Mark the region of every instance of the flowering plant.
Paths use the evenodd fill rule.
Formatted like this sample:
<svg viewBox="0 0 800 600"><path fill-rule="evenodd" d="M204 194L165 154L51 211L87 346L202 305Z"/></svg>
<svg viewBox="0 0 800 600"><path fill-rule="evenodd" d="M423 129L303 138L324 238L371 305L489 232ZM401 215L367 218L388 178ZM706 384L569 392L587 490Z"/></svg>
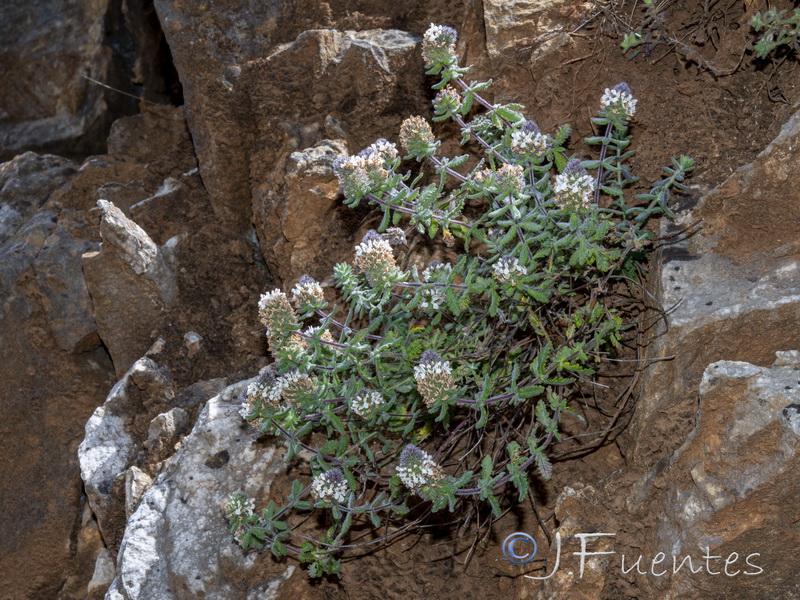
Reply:
<svg viewBox="0 0 800 600"><path fill-rule="evenodd" d="M237 492L225 507L235 537L245 548L269 546L277 557L292 553L308 564L311 577L340 572L339 556L346 550L405 533L429 513L448 508L463 524L486 507L498 518L504 507L527 498L532 481L551 477L551 449L562 437L562 418L582 419L569 405L580 383L589 380L605 357L615 353L624 332L635 325L623 318L641 304L633 292L652 236L643 229L648 218L669 213L670 190L679 189L693 164L683 155L648 192L629 205L624 189L636 180L626 162L631 155L628 123L638 107L629 87L623 83L605 91L595 123L602 133L585 141L599 147L599 159L584 161L567 157L568 126L549 136L523 114L520 104L490 104L481 94L491 82L466 82L456 55L456 31L433 24L425 35L422 51L429 74L437 75L434 121L455 120L463 134L462 143L477 143L484 157L442 157L430 123L418 116L408 118L398 135L406 159L429 163L437 175L431 183L400 171L402 159L396 145L382 138L355 156L337 158L333 165L348 206L367 201L384 211L379 231L369 230L357 246L352 264L342 263L333 269L339 303L330 304L319 283L304 275L290 295L276 289L262 296L258 309L276 362L244 389L241 416L263 432L283 436L288 442L288 460L299 454L310 463L310 481L296 481L282 507L273 500L258 515L251 500ZM431 262L424 270L402 267L396 254L413 231L438 239L451 249L460 238L464 252L452 263ZM327 510L329 526L320 538L292 546L291 537L302 538L290 514L314 509ZM348 543L350 530L358 521L374 526L374 537L356 544ZM379 536L378 529L388 523L398 526Z"/></svg>
<svg viewBox="0 0 800 600"><path fill-rule="evenodd" d="M787 15L787 11L773 8L763 13L758 11L750 21L750 25L758 32L765 31L754 45L754 49L758 58L765 59L772 51L781 46L787 45L795 52L800 50L800 8L795 8L792 14Z"/></svg>

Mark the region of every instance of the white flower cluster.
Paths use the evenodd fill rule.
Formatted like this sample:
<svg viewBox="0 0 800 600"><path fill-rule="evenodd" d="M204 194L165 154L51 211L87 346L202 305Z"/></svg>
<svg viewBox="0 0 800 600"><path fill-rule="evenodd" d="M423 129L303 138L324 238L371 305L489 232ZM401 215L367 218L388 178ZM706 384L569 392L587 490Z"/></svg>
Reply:
<svg viewBox="0 0 800 600"><path fill-rule="evenodd" d="M239 413L246 421L253 413L255 408L263 403L272 408L278 408L282 400L292 405L299 401L301 395L313 392L316 380L308 375L297 370L293 370L277 378L270 372L264 372L256 381L248 384Z"/></svg>
<svg viewBox="0 0 800 600"><path fill-rule="evenodd" d="M296 405L300 403L303 397L313 392L315 385L315 380L307 374L297 370L292 370L278 378L277 385L280 389L281 396L284 401L291 405Z"/></svg>
<svg viewBox="0 0 800 600"><path fill-rule="evenodd" d="M505 163L498 170L496 176L496 184L500 190L513 194L522 191L525 185L524 176L524 170L522 166Z"/></svg>
<svg viewBox="0 0 800 600"><path fill-rule="evenodd" d="M568 172L566 171L556 176L555 181L554 189L556 201L562 208L572 205L582 205L587 206L591 203L592 196L595 190L595 180L587 173L581 173L574 171Z"/></svg>
<svg viewBox="0 0 800 600"><path fill-rule="evenodd" d="M321 285L311 277L303 275L292 291L293 299L297 305L310 304L312 305L324 302L324 294Z"/></svg>
<svg viewBox="0 0 800 600"><path fill-rule="evenodd" d="M274 382L268 383L257 381L249 384L246 390L246 396L238 413L246 420L252 414L259 400L264 402L270 406L276 407L279 405L281 396L281 388Z"/></svg>
<svg viewBox="0 0 800 600"><path fill-rule="evenodd" d="M627 89L618 89L619 86L611 89L606 88L601 99L602 108L610 111L627 120L629 120L635 113L637 101Z"/></svg>
<svg viewBox="0 0 800 600"><path fill-rule="evenodd" d="M384 401L382 394L374 390L363 389L350 398L350 408L359 416L363 418L367 418L383 405Z"/></svg>
<svg viewBox="0 0 800 600"><path fill-rule="evenodd" d="M444 304L446 297L446 293L442 287L435 287L434 288L424 289L422 290L423 300L420 302L419 307L424 310L429 310L436 311Z"/></svg>
<svg viewBox="0 0 800 600"><path fill-rule="evenodd" d="M346 501L349 489L346 481L342 473L337 467L318 475L313 479L311 489L312 494L318 499L326 502L342 504Z"/></svg>
<svg viewBox="0 0 800 600"><path fill-rule="evenodd" d="M367 149L363 150L356 155L349 157L346 161L345 165L355 171L360 170L370 173L383 170L383 161L381 156L369 147Z"/></svg>
<svg viewBox="0 0 800 600"><path fill-rule="evenodd" d="M457 40L457 34L456 30L446 26L431 24L423 37L422 54L426 67L431 67L435 65L451 65L456 62L455 48L455 44Z"/></svg>
<svg viewBox="0 0 800 600"><path fill-rule="evenodd" d="M393 168L393 164L399 155L395 144L381 138L354 156L346 157L340 156L333 163L333 169L339 180L344 194L348 197L359 194L365 194L384 184L389 176L389 169Z"/></svg>
<svg viewBox="0 0 800 600"><path fill-rule="evenodd" d="M414 367L414 374L417 384L417 388L426 405L431 408L436 402L447 399L456 388L451 372L450 362L444 360L434 351L428 350L421 356L419 364Z"/></svg>
<svg viewBox="0 0 800 600"><path fill-rule="evenodd" d="M278 335L279 336L283 335L289 330L296 328L297 324L295 313L285 293L278 289L272 291L261 295L258 305L259 311L259 317L266 329L268 336Z"/></svg>
<svg viewBox="0 0 800 600"><path fill-rule="evenodd" d="M239 522L233 537L238 543L242 543L244 536L252 526L245 521L254 514L255 498L248 498L243 492L235 492L223 506L226 516L230 521L235 519Z"/></svg>
<svg viewBox="0 0 800 600"><path fill-rule="evenodd" d="M452 271L452 266L448 263L441 263L435 260L422 272L422 278L425 283L446 283ZM423 299L419 306L423 309L437 310L444 304L446 296L446 288L442 286L429 287L422 290Z"/></svg>
<svg viewBox="0 0 800 600"><path fill-rule="evenodd" d="M374 239L368 239L358 244L355 248L355 253L356 257L367 255L391 253L391 245L386 241L382 239L378 240Z"/></svg>
<svg viewBox="0 0 800 600"><path fill-rule="evenodd" d="M518 278L523 277L527 274L527 269L521 265L516 257L503 257L493 266L493 273L495 278L502 283L510 282L512 285L516 285Z"/></svg>
<svg viewBox="0 0 800 600"><path fill-rule="evenodd" d="M427 378L437 378L442 375L446 375L451 376L451 366L449 361L440 361L435 362L420 363L414 367L414 375L417 382L423 381Z"/></svg>
<svg viewBox="0 0 800 600"><path fill-rule="evenodd" d="M333 169L339 179L342 190L346 197L350 197L354 195L367 193L371 188L371 179L367 169L367 160L361 156L354 156L346 157L340 156L333 162Z"/></svg>
<svg viewBox="0 0 800 600"><path fill-rule="evenodd" d="M396 146L397 145L381 137L368 147L371 151L378 155L385 163L391 163L398 158L399 154Z"/></svg>
<svg viewBox="0 0 800 600"><path fill-rule="evenodd" d="M391 245L377 234L372 235L368 233L355 248L355 266L362 271L373 285L390 281L397 271L396 262L392 250Z"/></svg>
<svg viewBox="0 0 800 600"><path fill-rule="evenodd" d="M258 305L260 310L264 310L268 306L281 302L287 296L280 289L276 288L270 292L261 295Z"/></svg>
<svg viewBox="0 0 800 600"><path fill-rule="evenodd" d="M442 479L444 475L441 468L432 458L429 454L412 445L408 445L402 452L397 468L397 473L402 482L408 487L412 489L418 489L423 486L430 485Z"/></svg>
<svg viewBox="0 0 800 600"><path fill-rule="evenodd" d="M401 126L399 137L401 146L410 154L418 158L432 154L435 148L435 139L429 123L423 118L419 116L413 116L404 120Z"/></svg>
<svg viewBox="0 0 800 600"><path fill-rule="evenodd" d="M540 157L547 151L548 145L548 140L547 136L538 131L529 131L519 130L512 133L511 138L511 143L512 151L521 155L528 154Z"/></svg>
<svg viewBox="0 0 800 600"><path fill-rule="evenodd" d="M451 85L448 85L437 94L435 98L435 106L438 105L437 110L445 110L449 109L455 112L460 110L462 106L462 101L460 93Z"/></svg>
<svg viewBox="0 0 800 600"><path fill-rule="evenodd" d="M235 517L242 519L248 517L254 513L255 502L255 498L248 498L244 493L238 492L231 496L224 506L227 519L231 519Z"/></svg>
<svg viewBox="0 0 800 600"><path fill-rule="evenodd" d="M323 326L308 326L303 332L304 335L310 338L319 336L319 339L324 342L334 342L333 338L329 331L326 329L323 330Z"/></svg>
<svg viewBox="0 0 800 600"><path fill-rule="evenodd" d="M448 263L442 263L434 260L423 272L423 278L425 282L430 282L444 278L449 278L449 276L452 271L452 265Z"/></svg>
<svg viewBox="0 0 800 600"><path fill-rule="evenodd" d="M432 22L430 26L426 31L423 37L423 41L432 44L454 44L457 38L457 32L452 27L437 25Z"/></svg>

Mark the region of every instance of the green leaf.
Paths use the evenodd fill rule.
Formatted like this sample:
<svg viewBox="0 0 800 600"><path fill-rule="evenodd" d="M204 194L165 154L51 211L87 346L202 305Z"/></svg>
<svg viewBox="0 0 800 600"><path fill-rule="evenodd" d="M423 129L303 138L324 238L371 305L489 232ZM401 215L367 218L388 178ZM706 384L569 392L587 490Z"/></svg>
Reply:
<svg viewBox="0 0 800 600"><path fill-rule="evenodd" d="M537 385L530 386L521 387L517 392L521 397L527 399L541 395L545 389L543 386Z"/></svg>
<svg viewBox="0 0 800 600"><path fill-rule="evenodd" d="M486 479L490 478L492 473L493 467L493 463L491 455L486 454L481 462L482 479Z"/></svg>
<svg viewBox="0 0 800 600"><path fill-rule="evenodd" d="M272 553L277 557L285 557L288 553L286 548L279 540L275 539L272 544L271 549Z"/></svg>

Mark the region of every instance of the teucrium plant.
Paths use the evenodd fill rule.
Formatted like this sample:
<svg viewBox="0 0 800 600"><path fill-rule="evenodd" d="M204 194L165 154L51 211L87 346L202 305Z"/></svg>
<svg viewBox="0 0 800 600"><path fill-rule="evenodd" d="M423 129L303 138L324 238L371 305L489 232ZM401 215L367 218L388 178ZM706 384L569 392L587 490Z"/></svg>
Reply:
<svg viewBox="0 0 800 600"><path fill-rule="evenodd" d="M800 50L800 8L795 8L793 12L787 15L787 11L773 8L763 13L757 12L750 21L750 25L758 32L764 32L754 45L754 49L758 58L765 59L774 49L787 44L794 52Z"/></svg>
<svg viewBox="0 0 800 600"><path fill-rule="evenodd" d="M694 165L682 155L652 188L629 205L624 189L636 180L626 161L632 154L628 125L637 105L626 83L605 91L595 122L601 133L586 141L599 147L599 159L584 162L567 156L568 126L548 136L514 104L490 104L481 94L491 82L467 82L455 54L456 31L433 24L424 36L423 53L429 74L438 75L434 121L453 120L461 128L464 142L475 141L484 155L477 162L468 155L449 157L438 154L439 144L428 121L415 115L403 122L398 138L407 158L432 165L433 181L401 171L402 159L395 144L382 139L354 156L338 158L333 165L348 206L367 201L384 211L379 231L370 230L356 246L354 259L333 269L341 308L329 305L318 282L304 275L289 295L274 289L262 297L258 308L275 362L243 391L242 417L263 432L282 436L288 441L287 461L300 454L310 467L310 479L294 482L290 496L255 513L253 501L237 491L225 507L235 538L245 548L269 546L277 557L292 553L308 564L311 577L338 572L341 553L404 532L431 511L447 509L463 520L484 505L498 517L506 504L525 499L536 476L549 479L553 468L549 457L578 382L590 378L604 356L613 351L626 327L624 290L632 286L651 236L642 228L649 217L669 213L668 199ZM459 237L463 251L453 263L433 262L423 270L401 268L398 253L413 230L453 246ZM294 514L317 509L327 512L327 527L317 540L299 531ZM358 523L361 541L351 544L348 533ZM464 211L467 202L484 205L483 212ZM372 538L363 538L363 525L376 528Z"/></svg>

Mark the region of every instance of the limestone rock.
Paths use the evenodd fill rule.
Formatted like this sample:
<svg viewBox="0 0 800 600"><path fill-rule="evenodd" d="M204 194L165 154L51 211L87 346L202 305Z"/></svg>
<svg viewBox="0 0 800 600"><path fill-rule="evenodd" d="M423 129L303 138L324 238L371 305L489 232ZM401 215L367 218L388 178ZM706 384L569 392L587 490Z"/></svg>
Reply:
<svg viewBox="0 0 800 600"><path fill-rule="evenodd" d="M205 401L224 387L223 375L257 372L267 358L263 340L249 332L255 328L257 296L268 287L268 273L249 239L227 238L215 224L201 182L182 108L158 107L115 123L109 143L112 154L88 158L80 167L66 159L27 153L0 165L0 220L0 271L0 377L7 392L0 402L1 435L15 450L0 457L0 531L0 571L3 575L3 597L84 600L98 550L91 545L91 528L80 521L86 500L77 452L89 418L120 377L100 341L94 310L108 308L105 318L128 302L133 321L112 322L129 339L145 333L128 360L138 360L149 346L151 335L165 338L161 354L150 359L169 365L183 392L179 400L173 393L149 394L155 385L171 391L173 383L158 375L149 384L145 372L133 374L126 393L133 399L128 432L136 444L131 463L150 476L158 474L143 445L151 419L180 405L193 419ZM139 314L131 303L142 290L133 285L132 295L111 293L106 304L89 302L81 253L96 251L101 240L98 198L120 200L118 207L127 217L133 204L152 198L134 211L190 299L164 309L169 318L165 323L145 320L151 306ZM118 524L105 541L115 554L125 521L125 471L110 480ZM182 336L192 330L207 339L202 351L189 361ZM109 245L117 261L100 284L119 281L121 273L136 276ZM173 193L157 196L165 181L173 182ZM162 305L161 291L154 284L149 289ZM183 261L176 270L169 258L179 255ZM95 523L96 540L102 539Z"/></svg>
<svg viewBox="0 0 800 600"><path fill-rule="evenodd" d="M203 338L195 332L191 331L186 333L184 336L184 340L187 351L187 354L190 359L194 358L201 350Z"/></svg>
<svg viewBox="0 0 800 600"><path fill-rule="evenodd" d="M147 414L147 407L167 404L174 396L171 380L167 371L149 358L142 358L135 363L120 381L115 384L103 405L96 409L86 425L86 435L78 450L82 478L88 499L109 548L115 549L119 541L119 537L125 518L126 488L125 473L138 452L136 416Z"/></svg>
<svg viewBox="0 0 800 600"><path fill-rule="evenodd" d="M166 412L158 415L150 422L147 439L143 445L148 452L159 457L159 461L172 454L174 445L190 425L188 413L183 408L176 407Z"/></svg>
<svg viewBox="0 0 800 600"><path fill-rule="evenodd" d="M290 152L304 149L335 133L322 131L326 114L342 121L349 134L358 138L355 145L366 145L385 132L387 122L395 129L410 106L428 107L420 92L422 88L406 82L422 82L421 62L412 49L403 47L410 34L393 32L392 28L408 22L410 13L423 29L430 21L428 12L415 5L383 7L373 15L363 15L364 7L350 0L335 5L336 14L353 14L353 32L332 31L332 8L326 3L303 1L284 6L235 3L227 0L210 6L197 0L181 3L158 0L154 2L183 85L187 118L199 160L201 174L217 219L222 226L242 233L249 227L254 208L258 211L265 190L255 191L277 163L276 179L283 176L283 163ZM403 96L404 108L398 111L396 96ZM296 26L299 18L304 20L304 27ZM390 117L383 112L397 113Z"/></svg>
<svg viewBox="0 0 800 600"><path fill-rule="evenodd" d="M84 504L79 531L78 529L75 542L75 554L73 568L65 580L59 593L64 598L85 598L87 591L88 575L95 567L97 559L105 550L100 530L89 505Z"/></svg>
<svg viewBox="0 0 800 600"><path fill-rule="evenodd" d="M675 356L675 360L657 363L646 372L645 384L647 391L633 424L638 442L635 453L640 464L651 464L665 449L647 440L661 440L659 433L665 432L674 445L666 450L673 451L688 435L693 425L696 403L684 390L697 389L707 365L720 360L744 361L763 366L770 364L775 352L795 347L797 343L796 331L786 323L800 323L800 246L796 234L800 221L800 207L788 201L776 211L765 198L790 198L800 183L800 156L791 150L800 144L800 115L799 111L789 120L775 140L751 163L740 168L716 190L679 208L678 218L671 224L663 224L662 234L669 235L699 220L704 224L697 233L664 248L661 257L659 295L664 307L674 307L669 316L670 331L659 337L650 350L652 356Z"/></svg>
<svg viewBox="0 0 800 600"><path fill-rule="evenodd" d="M247 151L252 142L251 127L244 125L252 115L238 80L244 62L266 54L276 25L276 7L270 4L225 2L211 5L193 0L185 4L159 0L154 3L183 86L186 117L194 142L204 184L209 193L215 213L224 226L241 230L247 227L250 219Z"/></svg>
<svg viewBox="0 0 800 600"><path fill-rule="evenodd" d="M294 571L294 567L267 567L260 555L244 553L234 544L221 507L233 491L240 490L259 499L267 497L274 475L284 469L276 448L260 443L258 432L243 421L239 413L241 384L228 387L208 402L174 459L145 494L136 511L128 521L117 561L117 575L106 598L110 600L151 600L186 597L227 598L276 598L281 584ZM273 573L264 576L265 567Z"/></svg>
<svg viewBox="0 0 800 600"><path fill-rule="evenodd" d="M126 519L129 519L135 510L145 492L152 484L152 478L145 472L136 466L132 466L126 471L125 482L125 509Z"/></svg>
<svg viewBox="0 0 800 600"><path fill-rule="evenodd" d="M715 583L714 592L726 597L789 597L800 592L800 583L780 562L800 552L800 534L790 525L800 519L800 508L796 501L800 491L800 480L797 476L800 465L800 436L788 425L784 410L797 401L800 390L800 352L777 352L777 359L771 368L734 361L717 361L705 370L700 387L699 420L690 437L671 459L669 469L677 475L667 491L665 510L659 519L658 546L671 549L674 554L691 554L709 548L713 555L723 557L713 562L713 569L728 575ZM682 572L683 577L673 577L670 587L672 593L684 598L701 598L707 573L690 578L687 572ZM766 577L752 577L763 572Z"/></svg>
<svg viewBox="0 0 800 600"><path fill-rule="evenodd" d="M87 600L103 600L108 589L113 581L115 574L115 564L113 558L108 550L103 548L98 556L96 560L95 567L92 577L87 587Z"/></svg>
<svg viewBox="0 0 800 600"><path fill-rule="evenodd" d="M226 386L226 382L223 377L195 383L180 390L174 402L176 405L186 409L192 409L198 407L221 392Z"/></svg>
<svg viewBox="0 0 800 600"><path fill-rule="evenodd" d="M776 209L772 199L790 198L799 184L800 160L793 150L800 141L800 116L799 112L789 120L772 143L751 163L736 170L723 184L700 199L689 198L677 207L677 222L662 225L662 235L669 236L700 220L703 228L665 247L661 252L658 294L663 304L671 309L648 352L650 358L673 356L673 360L656 362L644 374L641 399L629 431L617 441L629 459L629 470L608 486L607 495L624 499L624 508L617 501L620 549L652 556L661 551L680 562L686 555L703 564L703 572L693 577L682 571L669 579L642 575L634 577L638 589L663 598L705 599L708 588L725 598L790 597L798 593L795 575L780 558L800 551L800 537L786 524L796 520L797 468L795 455L796 435L792 427L797 383L797 352L785 352L797 346L796 323L800 323L800 247L796 235L800 214L795 202L783 202ZM740 571L735 577L712 576L703 557L706 552L723 558L708 562L715 573L724 567L724 560L737 552L739 560L729 571ZM743 576L759 571L745 563L747 556L759 554L749 559L769 576ZM645 524L650 515L660 515L658 525Z"/></svg>

